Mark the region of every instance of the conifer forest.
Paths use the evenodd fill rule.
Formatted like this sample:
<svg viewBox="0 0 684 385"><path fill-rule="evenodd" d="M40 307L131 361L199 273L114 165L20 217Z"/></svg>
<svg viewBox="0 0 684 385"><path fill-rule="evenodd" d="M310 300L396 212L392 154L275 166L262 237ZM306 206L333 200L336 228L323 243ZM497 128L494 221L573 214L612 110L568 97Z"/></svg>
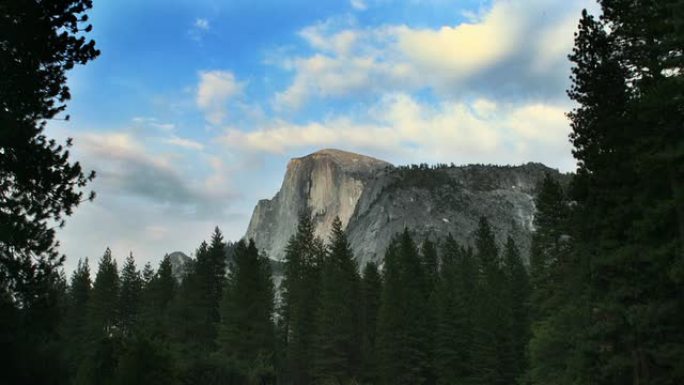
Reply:
<svg viewBox="0 0 684 385"><path fill-rule="evenodd" d="M131 253L121 266L106 244L102 255L80 260L76 269L67 276L59 250L54 229L82 203L94 198L81 191L94 178L69 157L70 142L62 145L44 136L44 123L61 113L70 97L65 75L73 66L86 64L101 54L88 37L90 0L1 0L0 5L0 375L0 384L149 385L161 384L512 385L684 385L684 45L684 0L599 0L601 17L582 12L569 57L572 67L567 95L576 105L568 114L571 127L570 141L578 169L565 181L548 175L537 186L530 253L523 253L512 237L496 241L490 218L484 216L466 244L450 236L421 240L409 227L396 235L379 261L359 265L339 218L325 239L316 236L310 213L301 212L297 227L278 263L257 248L253 240L227 241L218 226L205 242L198 238L193 257L178 276L168 255L159 263L139 265ZM438 166L411 169L419 184L437 177Z"/></svg>

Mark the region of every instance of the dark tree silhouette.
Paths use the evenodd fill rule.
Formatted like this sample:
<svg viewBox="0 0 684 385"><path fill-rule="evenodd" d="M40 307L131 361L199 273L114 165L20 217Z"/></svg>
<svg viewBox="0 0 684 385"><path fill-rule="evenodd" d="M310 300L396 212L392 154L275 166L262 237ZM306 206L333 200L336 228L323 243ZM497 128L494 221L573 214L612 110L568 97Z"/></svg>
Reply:
<svg viewBox="0 0 684 385"><path fill-rule="evenodd" d="M62 225L64 216L68 216L83 199L82 188L94 177L93 173L85 176L78 162L72 163L69 159L70 138L62 145L42 134L47 121L65 110L70 95L65 73L77 64L85 64L99 55L93 40L87 41L84 34L92 29L85 12L92 7L92 0L8 0L0 3L0 112L0 287L2 298L14 301L29 302L41 295L39 281L49 278L53 269L64 260L58 253L53 224Z"/></svg>

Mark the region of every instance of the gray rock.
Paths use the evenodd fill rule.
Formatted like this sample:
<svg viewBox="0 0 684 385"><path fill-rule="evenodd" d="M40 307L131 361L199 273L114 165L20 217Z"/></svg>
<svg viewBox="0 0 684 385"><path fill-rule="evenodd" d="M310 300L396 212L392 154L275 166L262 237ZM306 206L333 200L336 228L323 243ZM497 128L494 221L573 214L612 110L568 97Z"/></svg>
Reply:
<svg viewBox="0 0 684 385"><path fill-rule="evenodd" d="M188 267L192 260L191 258L182 252L176 251L168 254L171 265L172 274L180 283L185 275Z"/></svg>
<svg viewBox="0 0 684 385"><path fill-rule="evenodd" d="M451 233L460 243L472 245L472 235L482 215L489 219L499 244L503 244L508 234L512 236L521 249L523 256L527 257L533 228L535 187L547 172L564 179L557 171L537 163L514 166L473 165L433 168L421 167L395 167L388 163L374 158L342 151L326 149L289 162L283 184L272 200L259 200L252 217L245 237L253 237L258 247L274 260L282 260L288 240L295 233L299 212L310 210L317 235L327 240L334 216L340 217L360 266L369 261L382 262L383 255L393 236L407 227L419 240L427 238L439 241Z"/></svg>

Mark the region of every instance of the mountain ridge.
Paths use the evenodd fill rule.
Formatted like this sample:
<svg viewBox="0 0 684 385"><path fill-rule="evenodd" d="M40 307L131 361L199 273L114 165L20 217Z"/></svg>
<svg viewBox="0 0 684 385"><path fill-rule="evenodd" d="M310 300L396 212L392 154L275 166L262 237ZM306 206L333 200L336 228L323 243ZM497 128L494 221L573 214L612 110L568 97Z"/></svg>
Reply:
<svg viewBox="0 0 684 385"><path fill-rule="evenodd" d="M471 244L471 236L481 216L488 217L501 245L509 234L514 238L523 252L527 254L533 227L535 186L548 173L562 179L563 174L540 163L527 163L519 166L473 165L458 166L452 165L429 166L425 165L395 166L388 162L368 156L346 151L328 148L290 160L280 190L270 199L262 199L256 205L245 236L254 239L258 247L270 257L282 261L288 240L295 231L299 213L306 211L310 213L318 236L327 241L333 218L339 216L360 266L369 261L380 262L392 236L406 227L420 239L429 238L439 240L450 234L465 244Z"/></svg>

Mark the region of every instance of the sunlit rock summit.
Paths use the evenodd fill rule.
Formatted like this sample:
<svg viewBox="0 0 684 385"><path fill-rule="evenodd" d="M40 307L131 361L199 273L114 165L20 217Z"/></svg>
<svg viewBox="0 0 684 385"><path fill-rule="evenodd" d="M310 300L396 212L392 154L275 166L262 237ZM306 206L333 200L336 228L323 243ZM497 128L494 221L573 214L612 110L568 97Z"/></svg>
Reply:
<svg viewBox="0 0 684 385"><path fill-rule="evenodd" d="M331 149L325 149L300 158L290 160L281 188L272 199L260 200L254 210L246 236L254 239L258 247L274 260L282 259L288 240L295 233L299 213L308 210L311 214L317 235L327 240L333 219L338 215L346 230L353 250L361 265L369 261L380 261L393 235L407 228L420 239L429 238L438 241L450 233L463 244L472 244L472 235L481 216L488 217L500 244L511 234L526 256L529 247L534 215L534 192L536 184L547 173L562 178L558 171L537 163L530 163L520 166L497 166L481 165L428 167L427 165L396 167L385 161L354 153Z"/></svg>

